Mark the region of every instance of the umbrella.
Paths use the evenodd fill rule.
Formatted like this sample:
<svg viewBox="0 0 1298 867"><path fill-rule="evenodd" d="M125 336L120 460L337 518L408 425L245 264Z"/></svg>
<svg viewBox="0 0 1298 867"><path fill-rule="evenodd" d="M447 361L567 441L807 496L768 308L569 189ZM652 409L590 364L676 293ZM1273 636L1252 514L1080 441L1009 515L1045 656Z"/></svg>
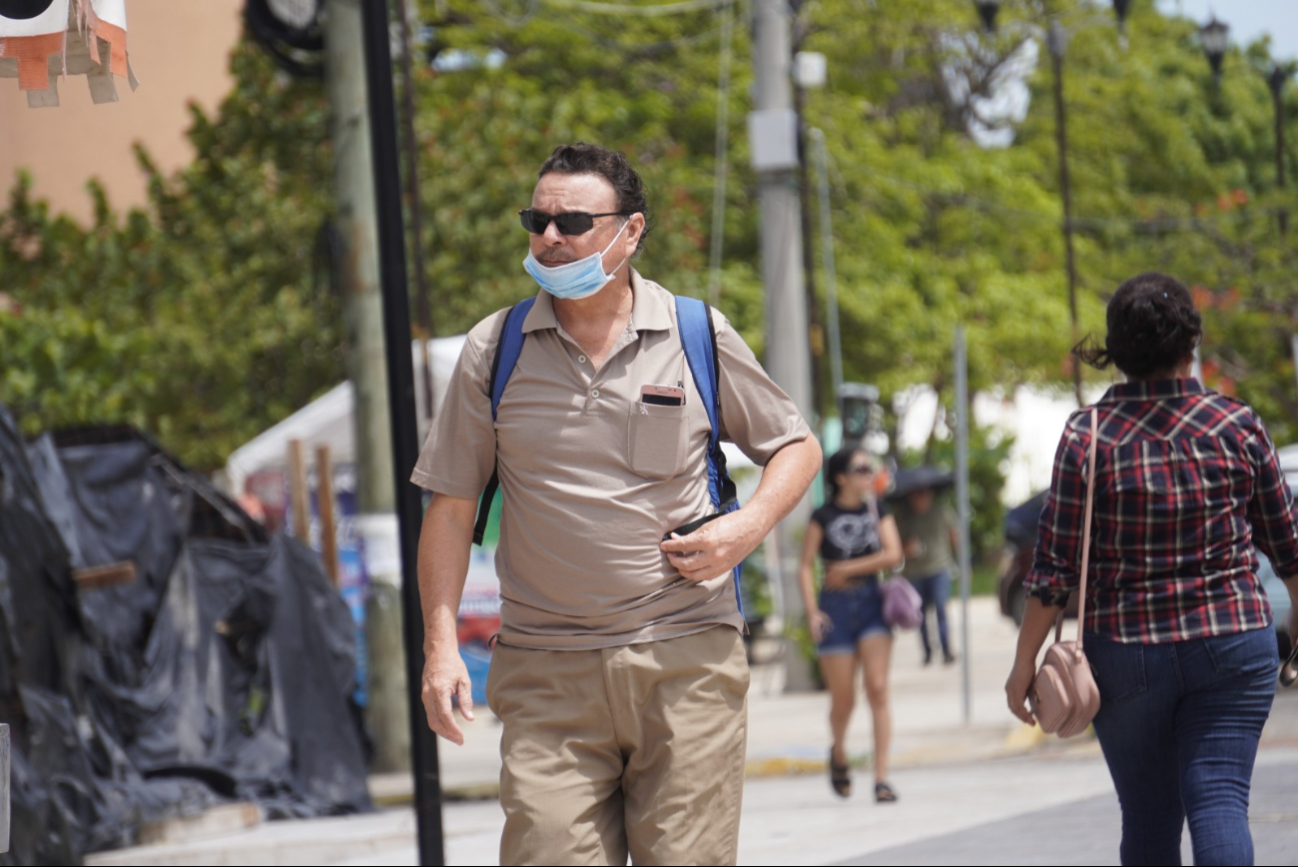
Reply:
<svg viewBox="0 0 1298 867"><path fill-rule="evenodd" d="M896 475L894 489L887 494L888 499L900 499L916 491L930 488L935 489L947 488L954 484L954 473L937 467L926 465L914 468L899 470Z"/></svg>
<svg viewBox="0 0 1298 867"><path fill-rule="evenodd" d="M1036 543L1038 523L1048 492L1042 491L1008 512L1004 518L1005 537L1019 548L1033 548Z"/></svg>

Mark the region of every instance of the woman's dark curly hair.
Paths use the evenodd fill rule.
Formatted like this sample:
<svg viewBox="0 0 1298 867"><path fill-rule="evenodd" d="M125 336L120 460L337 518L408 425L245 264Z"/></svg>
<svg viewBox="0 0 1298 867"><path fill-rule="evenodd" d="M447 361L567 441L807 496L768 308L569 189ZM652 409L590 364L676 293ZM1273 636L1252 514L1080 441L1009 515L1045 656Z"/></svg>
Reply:
<svg viewBox="0 0 1298 867"><path fill-rule="evenodd" d="M1193 354L1202 337L1201 318L1186 287L1174 278L1158 272L1147 272L1129 279L1118 288L1107 306L1107 332L1102 350L1090 336L1072 350L1076 358L1099 369L1114 365L1129 378L1148 378L1152 375L1167 372Z"/></svg>
<svg viewBox="0 0 1298 867"><path fill-rule="evenodd" d="M652 227L644 186L640 177L623 153L599 145L578 142L557 146L538 172L538 178L550 173L571 174L595 174L604 177L613 187L617 196L617 210L624 214L640 213L644 215L645 225L635 252L639 254Z"/></svg>

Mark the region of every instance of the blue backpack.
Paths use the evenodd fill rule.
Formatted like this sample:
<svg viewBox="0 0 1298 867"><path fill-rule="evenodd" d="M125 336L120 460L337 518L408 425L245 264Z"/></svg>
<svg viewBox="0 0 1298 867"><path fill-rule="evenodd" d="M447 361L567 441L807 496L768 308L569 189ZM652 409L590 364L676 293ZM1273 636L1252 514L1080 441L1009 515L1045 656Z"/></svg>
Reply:
<svg viewBox="0 0 1298 867"><path fill-rule="evenodd" d="M720 444L719 364L716 347L716 336L710 306L697 299L674 295L679 336L698 391L706 408L711 428L707 459L709 494L717 516L739 509L736 488L727 471L726 460ZM534 302L534 297L522 301L511 308L505 319L492 363L489 387L492 415L495 420L502 395L520 356L525 338L523 323ZM474 530L474 543L481 545L499 481L498 470L494 471L482 495ZM741 563L734 568L735 596L741 615L743 610L740 594ZM700 525L706 521L693 522Z"/></svg>

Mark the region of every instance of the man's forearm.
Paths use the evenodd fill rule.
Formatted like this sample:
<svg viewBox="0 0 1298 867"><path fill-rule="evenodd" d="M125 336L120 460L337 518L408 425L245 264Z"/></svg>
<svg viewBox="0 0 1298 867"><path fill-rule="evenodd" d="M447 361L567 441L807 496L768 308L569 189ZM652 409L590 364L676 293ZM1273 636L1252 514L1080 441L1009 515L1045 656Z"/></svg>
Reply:
<svg viewBox="0 0 1298 867"><path fill-rule="evenodd" d="M476 506L475 501L438 494L434 496L425 514L419 543L418 564L419 585L425 632L424 649L427 654L436 646L455 641L458 610L467 574Z"/></svg>
<svg viewBox="0 0 1298 867"><path fill-rule="evenodd" d="M749 513L758 524L762 538L792 510L802 497L820 469L822 458L821 447L813 435L804 440L784 446L766 463L757 491L741 511Z"/></svg>

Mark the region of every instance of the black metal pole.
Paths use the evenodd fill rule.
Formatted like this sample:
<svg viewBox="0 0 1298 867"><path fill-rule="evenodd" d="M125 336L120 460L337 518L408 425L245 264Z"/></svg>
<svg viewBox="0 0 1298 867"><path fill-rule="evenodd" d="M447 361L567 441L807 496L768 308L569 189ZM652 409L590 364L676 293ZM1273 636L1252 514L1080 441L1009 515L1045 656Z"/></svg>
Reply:
<svg viewBox="0 0 1298 867"><path fill-rule="evenodd" d="M361 0L374 171L379 255L397 503L402 565L402 592L407 674L410 694L410 726L419 858L420 865L445 865L442 822L440 780L436 738L425 722L421 700L423 630L416 564L422 507L420 491L407 479L418 455L411 342L412 336L407 281L396 107L387 0Z"/></svg>
<svg viewBox="0 0 1298 867"><path fill-rule="evenodd" d="M1072 345L1076 345L1080 341L1076 292L1077 277L1073 233L1071 198L1071 186L1067 150L1066 108L1063 84L1063 58L1066 48L1067 34L1058 23L1052 23L1047 42L1052 62L1056 117L1056 130L1063 214L1062 226L1066 250L1066 262ZM1075 394L1079 407L1084 405L1081 364L1073 358L1073 375Z"/></svg>
<svg viewBox="0 0 1298 867"><path fill-rule="evenodd" d="M808 328L812 338L809 345L810 353L813 405L822 420L830 414L823 381L824 333L815 292L815 245L811 222L809 170L806 128L803 115L805 91L800 85L794 88L797 125L797 143L799 155L800 217L804 241L803 248L803 264L808 315Z"/></svg>
<svg viewBox="0 0 1298 867"><path fill-rule="evenodd" d="M1277 187L1282 191L1286 188L1285 141L1283 90L1287 75L1283 67L1277 65L1268 79L1273 96L1276 150ZM1279 230L1282 236L1288 232L1288 212L1282 205L1278 215Z"/></svg>

